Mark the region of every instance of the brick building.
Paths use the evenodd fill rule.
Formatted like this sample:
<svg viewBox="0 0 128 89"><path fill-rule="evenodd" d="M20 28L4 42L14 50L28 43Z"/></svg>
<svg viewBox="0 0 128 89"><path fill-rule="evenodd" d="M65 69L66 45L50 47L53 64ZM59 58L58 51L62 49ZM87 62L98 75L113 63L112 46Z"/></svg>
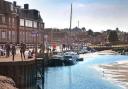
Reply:
<svg viewBox="0 0 128 89"><path fill-rule="evenodd" d="M124 32L119 32L118 35L119 41L123 43L128 43L128 33Z"/></svg>
<svg viewBox="0 0 128 89"><path fill-rule="evenodd" d="M46 28L44 32L44 34L48 36L48 40L47 38L49 44L51 45L55 43L58 45L62 44L66 44L67 42L67 33L64 31L62 31L58 29Z"/></svg>
<svg viewBox="0 0 128 89"><path fill-rule="evenodd" d="M31 44L35 43L36 38L36 34L38 38L37 38L39 43L42 43L43 39L42 40L43 36L44 23L40 15L40 12L37 10L33 9L29 9L29 5L28 4L24 4L24 8L22 8L16 4L16 2L11 3L11 2L6 1L2 0L0 0L0 43L4 43L8 42L13 43L20 43L21 41L27 43L27 44Z"/></svg>

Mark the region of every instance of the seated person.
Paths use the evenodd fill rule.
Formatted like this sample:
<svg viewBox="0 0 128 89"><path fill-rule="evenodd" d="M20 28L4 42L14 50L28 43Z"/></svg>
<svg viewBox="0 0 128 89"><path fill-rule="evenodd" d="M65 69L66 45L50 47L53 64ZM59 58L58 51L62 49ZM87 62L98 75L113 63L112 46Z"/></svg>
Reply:
<svg viewBox="0 0 128 89"><path fill-rule="evenodd" d="M33 58L32 52L29 50L28 55L28 59Z"/></svg>

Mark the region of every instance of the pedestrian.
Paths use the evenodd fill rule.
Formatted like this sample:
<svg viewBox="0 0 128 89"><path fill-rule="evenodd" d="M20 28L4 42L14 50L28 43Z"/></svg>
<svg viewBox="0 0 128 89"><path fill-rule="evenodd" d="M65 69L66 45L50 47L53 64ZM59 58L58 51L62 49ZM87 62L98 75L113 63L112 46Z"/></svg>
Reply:
<svg viewBox="0 0 128 89"><path fill-rule="evenodd" d="M11 44L7 43L5 44L6 56L7 57L11 56L10 55L10 45Z"/></svg>
<svg viewBox="0 0 128 89"><path fill-rule="evenodd" d="M12 55L12 59L14 62L14 56L16 55L16 51L15 44L13 44L11 49Z"/></svg>
<svg viewBox="0 0 128 89"><path fill-rule="evenodd" d="M23 56L25 60L25 57L26 45L25 43L21 43L20 46L20 48L21 58L23 62Z"/></svg>
<svg viewBox="0 0 128 89"><path fill-rule="evenodd" d="M32 53L29 49L28 54L28 59L33 58Z"/></svg>

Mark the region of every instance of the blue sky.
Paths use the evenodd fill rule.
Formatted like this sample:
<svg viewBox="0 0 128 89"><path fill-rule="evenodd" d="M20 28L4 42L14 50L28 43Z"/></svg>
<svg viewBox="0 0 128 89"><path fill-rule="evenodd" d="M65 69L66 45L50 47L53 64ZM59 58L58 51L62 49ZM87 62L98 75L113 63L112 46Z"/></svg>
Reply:
<svg viewBox="0 0 128 89"><path fill-rule="evenodd" d="M117 27L122 31L127 31L128 29L128 0L14 0L18 2L17 3L17 4L23 6L24 3L29 3L31 9L38 9L40 12L43 19L45 23L45 27L48 28L69 28L70 9L70 4L73 3L73 16L72 27L74 27L78 25L78 19L80 23L80 27L84 27L87 29L91 29L94 31L101 31L109 29L114 29ZM7 0L12 2L13 0Z"/></svg>

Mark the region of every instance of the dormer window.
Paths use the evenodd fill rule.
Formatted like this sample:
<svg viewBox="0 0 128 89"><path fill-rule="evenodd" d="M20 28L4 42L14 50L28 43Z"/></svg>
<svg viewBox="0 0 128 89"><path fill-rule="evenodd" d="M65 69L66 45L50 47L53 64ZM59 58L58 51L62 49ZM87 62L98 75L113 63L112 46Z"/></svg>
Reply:
<svg viewBox="0 0 128 89"><path fill-rule="evenodd" d="M11 11L15 10L14 9L12 3L11 6Z"/></svg>

